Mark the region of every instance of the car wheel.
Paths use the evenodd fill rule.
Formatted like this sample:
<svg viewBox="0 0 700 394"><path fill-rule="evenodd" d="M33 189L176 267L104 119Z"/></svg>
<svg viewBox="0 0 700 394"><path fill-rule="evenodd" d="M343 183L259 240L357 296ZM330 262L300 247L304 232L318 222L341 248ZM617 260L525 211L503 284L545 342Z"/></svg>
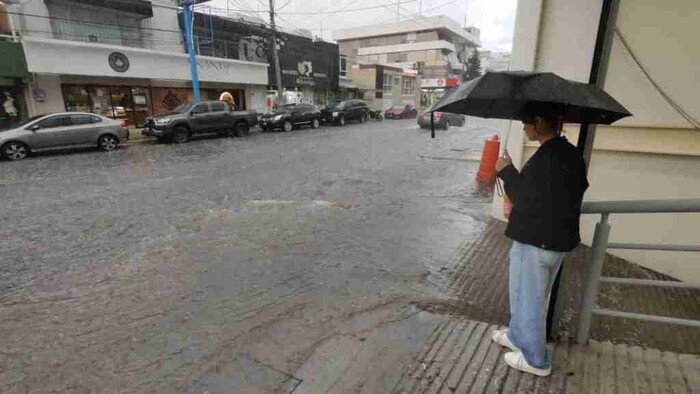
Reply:
<svg viewBox="0 0 700 394"><path fill-rule="evenodd" d="M346 120L344 116L341 115L338 120L338 124L341 126L344 126L346 124Z"/></svg>
<svg viewBox="0 0 700 394"><path fill-rule="evenodd" d="M285 121L283 124L283 131L286 132L291 132L293 129L293 124L289 121Z"/></svg>
<svg viewBox="0 0 700 394"><path fill-rule="evenodd" d="M314 129L318 129L320 126L320 122L318 118L314 118L312 121L311 126Z"/></svg>
<svg viewBox="0 0 700 394"><path fill-rule="evenodd" d="M179 144L184 143L188 141L190 137L190 133L189 130L183 127L178 127L173 130L172 141Z"/></svg>
<svg viewBox="0 0 700 394"><path fill-rule="evenodd" d="M119 142L116 137L112 135L107 134L99 137L98 142L98 148L106 152L112 151L118 148Z"/></svg>
<svg viewBox="0 0 700 394"><path fill-rule="evenodd" d="M29 149L27 145L21 142L9 142L3 146L0 152L0 157L9 160L14 161L21 160L27 157L29 153Z"/></svg>
<svg viewBox="0 0 700 394"><path fill-rule="evenodd" d="M448 121L446 121L444 128L444 130L448 130L450 127L450 122Z"/></svg>
<svg viewBox="0 0 700 394"><path fill-rule="evenodd" d="M234 127L234 134L235 136L239 136L248 135L249 133L249 127L247 123L242 121L237 123L236 123Z"/></svg>

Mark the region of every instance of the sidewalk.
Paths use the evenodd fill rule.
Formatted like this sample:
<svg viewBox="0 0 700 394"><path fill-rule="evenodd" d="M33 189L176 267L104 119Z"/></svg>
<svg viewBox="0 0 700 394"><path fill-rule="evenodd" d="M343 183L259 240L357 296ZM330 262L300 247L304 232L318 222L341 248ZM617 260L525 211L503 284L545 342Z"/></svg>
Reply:
<svg viewBox="0 0 700 394"><path fill-rule="evenodd" d="M444 316L419 355L406 365L402 376L392 392L399 393L425 392L430 393L504 392L559 393L599 392L624 393L649 392L700 393L700 331L690 328L598 317L594 318L589 345L580 346L567 339L577 319L575 311L579 301L582 272L588 260L589 248L581 247L569 255L566 261L572 267L568 297L568 304L561 327L562 339L550 345L553 352L554 370L549 378L540 378L510 369L503 360L503 349L491 341L490 332L508 323L508 251L511 243L503 236L504 224L493 220L486 226L481 238L462 247L458 266L449 278L454 300L423 305L424 309ZM700 314L700 292L680 289L644 288L604 285L598 302L602 307L636 312L699 319ZM669 280L666 276L609 255L604 266L604 275Z"/></svg>
<svg viewBox="0 0 700 394"><path fill-rule="evenodd" d="M425 347L416 359L406 367L405 373L392 392L397 393L635 393L643 392L656 393L700 393L700 359L696 356L675 353L605 342L592 341L586 346L573 345L567 339L552 345L554 369L549 377L539 377L509 368L503 360L504 348L492 342L490 333L499 326L462 318L446 318L435 331Z"/></svg>
<svg viewBox="0 0 700 394"><path fill-rule="evenodd" d="M141 128L129 127L129 138L128 142L140 142L148 140L155 140L155 138L153 137L148 137L143 135L142 133L142 129Z"/></svg>

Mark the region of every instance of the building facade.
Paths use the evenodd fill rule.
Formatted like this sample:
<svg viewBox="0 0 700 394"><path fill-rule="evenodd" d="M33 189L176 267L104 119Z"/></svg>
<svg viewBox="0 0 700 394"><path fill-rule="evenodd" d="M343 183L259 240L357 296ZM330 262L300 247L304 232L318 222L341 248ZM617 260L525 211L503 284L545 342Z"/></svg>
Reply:
<svg viewBox="0 0 700 394"><path fill-rule="evenodd" d="M510 57L511 56L510 52L502 52L486 50L484 51L479 51L479 55L481 62L481 67L483 72L490 71L506 71L509 69Z"/></svg>
<svg viewBox="0 0 700 394"><path fill-rule="evenodd" d="M188 58L183 45L183 35L178 22L178 8L175 1L35 0L13 5L12 24L21 41L31 79L25 93L29 115L61 111L87 111L126 121L128 125L137 126L148 116L166 113L181 103L192 101L191 80ZM237 96L239 107L255 109L254 102L258 101L262 111L264 103L264 90L268 80L267 63L208 56L197 56L198 70L203 99L217 98L223 91L230 91Z"/></svg>
<svg viewBox="0 0 700 394"><path fill-rule="evenodd" d="M337 44L314 40L310 37L299 32L281 31L278 35L278 51L280 62L283 96L282 103L303 102L324 106L339 88L339 57ZM195 14L195 48L198 55L204 55L271 64L268 70L268 83L264 92L265 96L264 107L268 112L276 100L277 90L275 73L269 41L270 32L263 22L241 17L219 16L201 12Z"/></svg>
<svg viewBox="0 0 700 394"><path fill-rule="evenodd" d="M365 100L373 110L386 110L390 108L400 108L407 105L414 106L419 106L421 78L415 70L408 70L400 68L373 64L355 65L349 71L350 78L358 89L358 98Z"/></svg>
<svg viewBox="0 0 700 394"><path fill-rule="evenodd" d="M700 131L690 120L700 121L700 108L697 104L697 93L700 89L700 51L696 51L700 27L696 22L700 16L700 8L695 0L672 0L659 7L655 0L620 0L609 61L601 67L607 68L604 89L623 104L634 116L597 129L589 170L590 188L585 195L584 200L618 199L623 200L697 198L700 193ZM603 0L580 1L574 0L521 0L518 4L510 69L520 70L550 71L570 79L587 82L590 74ZM611 215L611 242L686 244L700 244L697 214L672 214ZM665 252L612 249L608 252L633 262L687 282L700 283L700 267L697 263L697 254L685 252ZM536 151L537 145L525 141L520 122L512 122L507 147L518 168ZM590 245L596 217L585 214L582 218L582 236L584 244ZM564 129L569 140L577 142L579 125L566 125ZM503 218L503 202L497 195L494 199L493 216Z"/></svg>
<svg viewBox="0 0 700 394"><path fill-rule="evenodd" d="M341 75L355 65L377 64L390 67L416 70L425 83L421 87L424 98L419 100L428 106L433 103L435 97L439 98L449 84L457 84L465 67L466 60L474 49L480 46L479 30L473 27L463 28L447 16L436 16L432 17L419 17L397 23L392 23L337 30L333 32L333 37L338 43L341 59Z"/></svg>

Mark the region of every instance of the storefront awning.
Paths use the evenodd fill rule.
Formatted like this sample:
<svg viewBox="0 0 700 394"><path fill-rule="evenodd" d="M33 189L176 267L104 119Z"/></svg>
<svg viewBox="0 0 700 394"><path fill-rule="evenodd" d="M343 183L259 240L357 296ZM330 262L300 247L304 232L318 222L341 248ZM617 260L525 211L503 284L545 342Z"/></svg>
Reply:
<svg viewBox="0 0 700 394"><path fill-rule="evenodd" d="M0 61L0 77L21 78L29 77L29 73L21 43L9 42L0 42L0 51L3 55L2 61Z"/></svg>

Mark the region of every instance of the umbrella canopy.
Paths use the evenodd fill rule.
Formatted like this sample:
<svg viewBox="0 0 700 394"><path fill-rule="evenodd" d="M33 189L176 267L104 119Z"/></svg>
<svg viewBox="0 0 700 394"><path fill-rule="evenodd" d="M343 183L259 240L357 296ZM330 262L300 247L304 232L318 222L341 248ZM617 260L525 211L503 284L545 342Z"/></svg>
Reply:
<svg viewBox="0 0 700 394"><path fill-rule="evenodd" d="M564 123L610 124L632 114L602 89L594 85L564 79L553 73L538 73L519 71L509 71L507 72L487 72L483 75L458 87L444 96L432 109L438 111L457 113L485 118L516 119L520 120L521 110L525 105L535 103L555 105L558 109Z"/></svg>

